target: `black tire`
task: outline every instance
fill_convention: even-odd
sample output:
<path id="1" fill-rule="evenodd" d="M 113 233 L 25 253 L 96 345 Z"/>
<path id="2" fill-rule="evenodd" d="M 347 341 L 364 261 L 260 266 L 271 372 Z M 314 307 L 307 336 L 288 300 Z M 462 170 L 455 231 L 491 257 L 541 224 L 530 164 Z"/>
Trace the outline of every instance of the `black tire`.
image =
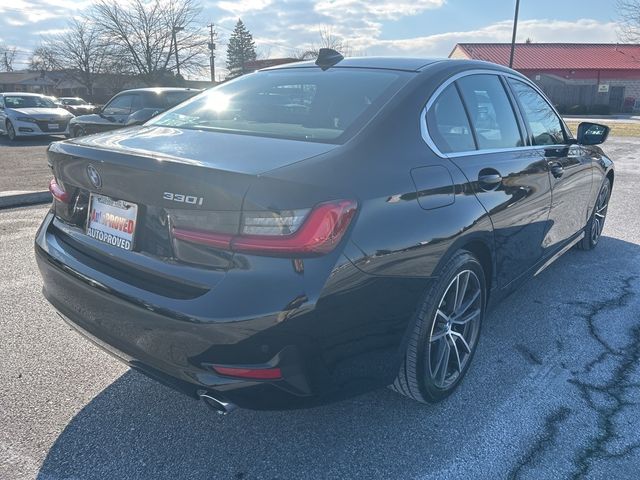
<path id="1" fill-rule="evenodd" d="M 401 394 L 422 403 L 432 403 L 440 401 L 447 397 L 458 387 L 469 367 L 477 346 L 481 325 L 485 314 L 486 292 L 486 282 L 483 269 L 479 261 L 467 250 L 457 251 L 442 269 L 437 281 L 427 292 L 415 316 L 414 328 L 409 339 L 403 363 L 396 379 L 391 388 Z M 468 305 L 468 309 L 455 314 L 455 307 L 449 317 L 442 316 L 441 308 L 448 311 L 447 303 L 455 304 L 459 300 L 451 298 L 451 287 L 467 274 L 467 282 L 477 281 L 478 298 Z M 433 374 L 434 361 L 441 353 L 435 349 L 442 349 L 442 356 L 449 349 L 447 363 Z M 446 333 L 447 327 L 450 332 L 460 328 L 469 329 L 464 345 L 468 345 L 468 351 L 462 351 L 463 346 L 459 340 L 460 330 L 455 335 Z M 476 294 L 466 291 L 471 283 L 465 284 L 465 292 L 460 300 L 461 310 Z M 452 324 L 451 319 L 464 320 L 477 310 L 477 315 L 465 325 Z M 439 376 L 447 377 L 450 367 L 454 367 L 458 365 L 448 381 L 439 382 Z M 444 361 L 441 356 L 440 365 Z M 456 290 L 460 284 L 456 283 Z M 465 317 L 464 312 L 469 312 Z"/>
<path id="2" fill-rule="evenodd" d="M 16 141 L 17 137 L 14 126 L 12 125 L 11 121 L 7 120 L 6 123 L 6 129 L 7 135 L 10 141 Z"/>
<path id="3" fill-rule="evenodd" d="M 82 126 L 78 125 L 79 126 L 74 126 L 71 133 L 71 137 L 73 138 L 78 137 L 86 135 L 85 134 L 84 128 Z"/>
<path id="4" fill-rule="evenodd" d="M 577 245 L 578 249 L 583 250 L 591 250 L 595 248 L 599 242 L 605 222 L 611 193 L 611 182 L 609 178 L 605 178 L 600 190 L 591 216 L 584 230 L 585 234 L 583 239 Z"/>

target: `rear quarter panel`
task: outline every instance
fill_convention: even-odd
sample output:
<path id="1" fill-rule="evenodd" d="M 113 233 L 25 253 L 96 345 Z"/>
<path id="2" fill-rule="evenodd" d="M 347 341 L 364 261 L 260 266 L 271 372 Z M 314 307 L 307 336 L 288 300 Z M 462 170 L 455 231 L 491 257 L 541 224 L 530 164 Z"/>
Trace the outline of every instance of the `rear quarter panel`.
<path id="1" fill-rule="evenodd" d="M 355 199 L 359 204 L 358 212 L 342 245 L 342 252 L 349 262 L 335 264 L 315 302 L 315 311 L 321 329 L 316 331 L 318 353 L 335 385 L 355 379 L 361 387 L 392 383 L 400 365 L 415 311 L 442 264 L 458 249 L 473 241 L 483 242 L 491 250 L 493 245 L 492 227 L 487 213 L 467 186 L 467 180 L 457 167 L 448 160 L 437 157 L 422 140 L 420 129 L 420 113 L 429 96 L 429 88 L 422 82 L 416 82 L 352 141 L 323 155 L 265 173 L 250 187 L 244 203 L 245 209 L 268 204 L 275 208 L 292 208 L 291 198 L 297 209 L 332 199 Z M 268 192 L 278 191 L 277 200 Z"/>

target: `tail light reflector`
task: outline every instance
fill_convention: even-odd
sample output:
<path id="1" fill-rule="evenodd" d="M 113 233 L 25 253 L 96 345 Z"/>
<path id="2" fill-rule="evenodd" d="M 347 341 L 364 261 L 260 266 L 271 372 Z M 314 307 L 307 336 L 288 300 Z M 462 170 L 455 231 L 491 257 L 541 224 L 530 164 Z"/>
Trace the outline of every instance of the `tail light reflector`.
<path id="1" fill-rule="evenodd" d="M 57 200 L 63 203 L 69 203 L 70 196 L 57 182 L 55 178 L 52 178 L 49 184 L 49 190 L 53 197 Z"/>
<path id="2" fill-rule="evenodd" d="M 276 214 L 272 212 L 248 212 L 243 215 L 240 229 L 242 233 L 235 235 L 204 230 L 174 227 L 172 231 L 175 238 L 181 240 L 233 251 L 270 255 L 315 255 L 328 253 L 339 243 L 347 229 L 357 209 L 357 203 L 352 200 L 340 200 L 320 204 L 310 210 L 293 210 Z"/>
<path id="3" fill-rule="evenodd" d="M 217 373 L 221 375 L 240 378 L 267 380 L 276 380 L 282 378 L 282 373 L 280 368 L 253 368 L 231 367 L 217 365 L 213 365 L 211 368 Z"/>

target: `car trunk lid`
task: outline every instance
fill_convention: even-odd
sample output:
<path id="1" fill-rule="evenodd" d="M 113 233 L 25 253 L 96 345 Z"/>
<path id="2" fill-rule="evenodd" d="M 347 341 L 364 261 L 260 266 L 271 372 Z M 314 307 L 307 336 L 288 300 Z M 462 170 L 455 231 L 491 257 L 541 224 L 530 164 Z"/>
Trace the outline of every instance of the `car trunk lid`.
<path id="1" fill-rule="evenodd" d="M 202 167 L 215 170 L 254 175 L 258 174 L 328 152 L 338 145 L 331 144 L 246 135 L 238 133 L 230 133 L 155 126 L 144 126 L 93 136 L 77 138 L 68 143 L 69 147 L 80 146 L 115 152 L 119 154 L 141 156 L 160 160 L 164 162 Z"/>
<path id="2" fill-rule="evenodd" d="M 66 202 L 55 202 L 56 216 L 82 233 L 87 231 L 92 196 L 101 196 L 135 204 L 137 209 L 133 246 L 134 251 L 173 261 L 177 260 L 210 268 L 226 270 L 232 267 L 232 254 L 207 248 L 173 238 L 170 229 L 186 219 L 192 226 L 195 222 L 203 227 L 215 224 L 218 231 L 235 234 L 239 228 L 244 197 L 251 184 L 260 173 L 324 153 L 336 146 L 288 140 L 255 137 L 214 132 L 205 132 L 159 127 L 143 127 L 112 132 L 51 144 L 49 151 L 49 161 L 56 179 L 69 196 Z"/>

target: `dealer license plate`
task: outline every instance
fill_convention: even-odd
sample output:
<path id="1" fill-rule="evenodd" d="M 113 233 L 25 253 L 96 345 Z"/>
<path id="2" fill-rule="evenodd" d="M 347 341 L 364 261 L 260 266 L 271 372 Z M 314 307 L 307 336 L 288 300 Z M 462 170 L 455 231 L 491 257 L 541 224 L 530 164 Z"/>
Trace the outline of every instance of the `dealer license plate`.
<path id="1" fill-rule="evenodd" d="M 138 206 L 136 204 L 120 200 L 113 199 L 106 196 L 92 194 L 90 198 L 86 232 L 88 236 L 97 240 L 125 250 L 132 250 L 134 242 Z"/>

